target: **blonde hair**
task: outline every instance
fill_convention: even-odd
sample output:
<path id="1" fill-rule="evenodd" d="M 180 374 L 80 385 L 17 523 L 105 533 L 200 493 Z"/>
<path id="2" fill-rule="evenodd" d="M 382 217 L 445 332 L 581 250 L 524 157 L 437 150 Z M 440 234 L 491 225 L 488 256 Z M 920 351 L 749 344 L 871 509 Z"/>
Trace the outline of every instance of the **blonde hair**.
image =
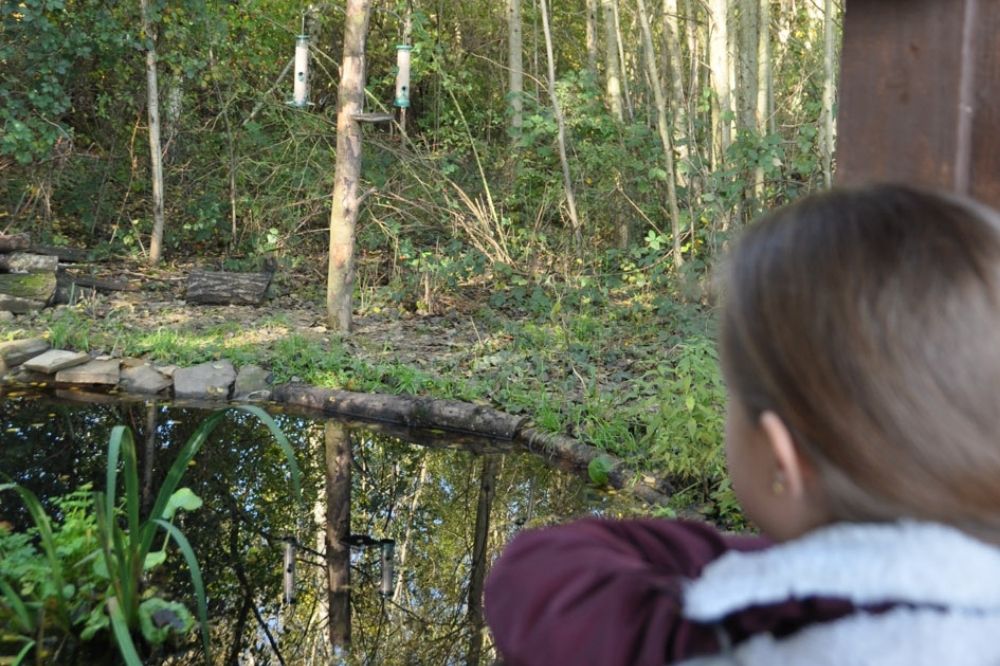
<path id="1" fill-rule="evenodd" d="M 815 466 L 835 520 L 880 521 L 909 517 L 947 523 L 988 540 L 1000 541 L 1000 215 L 970 201 L 893 184 L 831 191 L 778 210 L 750 227 L 729 258 L 721 337 L 723 365 L 729 385 L 754 418 L 771 409 L 785 421 L 804 456 Z"/>

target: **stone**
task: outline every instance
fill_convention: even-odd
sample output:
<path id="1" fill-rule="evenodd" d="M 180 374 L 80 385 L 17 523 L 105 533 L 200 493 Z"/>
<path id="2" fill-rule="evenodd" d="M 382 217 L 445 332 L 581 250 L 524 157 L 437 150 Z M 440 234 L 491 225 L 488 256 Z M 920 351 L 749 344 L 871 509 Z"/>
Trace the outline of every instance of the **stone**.
<path id="1" fill-rule="evenodd" d="M 236 377 L 236 373 L 232 364 L 227 359 L 222 361 L 210 362 L 187 368 L 180 368 L 175 371 L 173 376 L 175 397 L 179 399 L 202 399 L 227 400 Z"/>
<path id="2" fill-rule="evenodd" d="M 172 380 L 165 376 L 149 365 L 147 364 L 122 368 L 120 386 L 123 391 L 134 394 L 153 395 L 160 393 L 172 385 Z"/>
<path id="3" fill-rule="evenodd" d="M 61 370 L 82 364 L 88 361 L 90 357 L 87 353 L 51 349 L 23 363 L 23 367 L 29 370 L 45 374 L 53 374 Z"/>
<path id="4" fill-rule="evenodd" d="M 272 380 L 272 374 L 258 365 L 248 365 L 240 368 L 236 378 L 233 396 L 233 400 L 250 401 L 265 401 L 270 399 L 271 395 L 270 385 Z"/>
<path id="5" fill-rule="evenodd" d="M 0 310 L 0 322 L 9 322 L 14 320 L 14 313 L 8 310 L 2 309 L 4 310 Z"/>
<path id="6" fill-rule="evenodd" d="M 166 365 L 159 365 L 153 366 L 156 370 L 167 377 L 173 378 L 174 373 L 178 370 L 178 366 L 171 364 Z"/>
<path id="7" fill-rule="evenodd" d="M 50 346 L 48 342 L 42 339 L 27 339 L 25 340 L 18 340 L 4 343 L 0 343 L 0 359 L 5 363 L 7 367 L 12 367 L 20 364 L 48 350 Z"/>
<path id="8" fill-rule="evenodd" d="M 55 378 L 57 383 L 78 384 L 88 384 L 117 385 L 120 378 L 120 365 L 118 360 L 93 360 L 87 363 L 57 372 Z"/>

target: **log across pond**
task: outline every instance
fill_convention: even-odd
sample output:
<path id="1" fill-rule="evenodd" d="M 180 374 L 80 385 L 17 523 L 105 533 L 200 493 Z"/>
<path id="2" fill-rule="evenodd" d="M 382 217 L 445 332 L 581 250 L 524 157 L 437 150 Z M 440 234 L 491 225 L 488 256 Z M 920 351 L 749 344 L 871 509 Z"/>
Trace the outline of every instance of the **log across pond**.
<path id="1" fill-rule="evenodd" d="M 459 401 L 407 396 L 362 393 L 318 388 L 302 384 L 284 384 L 274 388 L 273 399 L 277 402 L 332 416 L 379 422 L 419 429 L 430 429 L 481 437 L 518 444 L 560 466 L 585 475 L 592 461 L 600 457 L 610 487 L 626 490 L 645 502 L 656 505 L 665 505 L 674 491 L 667 483 L 636 474 L 620 459 L 592 446 L 566 436 L 541 431 L 533 427 L 528 418 L 510 415 L 488 407 Z"/>

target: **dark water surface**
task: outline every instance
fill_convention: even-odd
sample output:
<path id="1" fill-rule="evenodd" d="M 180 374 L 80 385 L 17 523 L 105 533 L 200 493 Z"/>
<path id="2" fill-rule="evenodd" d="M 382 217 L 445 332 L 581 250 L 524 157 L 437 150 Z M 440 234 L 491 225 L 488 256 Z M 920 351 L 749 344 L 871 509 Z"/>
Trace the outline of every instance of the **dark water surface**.
<path id="1" fill-rule="evenodd" d="M 189 538 L 203 571 L 209 599 L 215 663 L 278 664 L 276 648 L 285 664 L 465 664 L 472 650 L 473 662 L 492 664 L 494 655 L 485 631 L 479 658 L 475 658 L 476 608 L 470 615 L 469 590 L 474 578 L 473 552 L 485 542 L 487 566 L 518 530 L 589 514 L 613 514 L 629 510 L 572 477 L 550 468 L 536 457 L 498 444 L 413 435 L 421 445 L 373 428 L 276 413 L 275 418 L 295 449 L 303 480 L 303 499 L 296 503 L 283 455 L 267 429 L 246 413 L 230 412 L 192 463 L 182 482 L 204 500 L 204 507 L 180 517 L 177 524 Z M 42 393 L 0 396 L 0 473 L 33 490 L 45 503 L 86 483 L 103 489 L 108 438 L 113 425 L 124 424 L 132 428 L 138 450 L 140 487 L 152 497 L 180 447 L 209 412 L 150 402 L 90 404 L 60 400 Z M 350 631 L 351 649 L 345 652 L 330 647 L 324 536 L 327 511 L 341 514 L 345 506 L 327 506 L 327 478 L 338 471 L 326 461 L 329 442 L 346 437 L 351 441 L 350 531 L 355 541 L 393 539 L 395 569 L 383 596 L 380 546 L 350 548 L 350 617 L 336 619 L 338 632 Z M 154 582 L 194 610 L 190 582 L 179 555 L 174 551 Z M 287 536 L 297 539 L 294 605 L 283 602 L 283 558 Z M 0 519 L 21 528 L 30 523 L 26 510 L 13 493 L 0 493 Z M 204 663 L 195 636 L 189 645 L 176 646 L 169 663 Z"/>

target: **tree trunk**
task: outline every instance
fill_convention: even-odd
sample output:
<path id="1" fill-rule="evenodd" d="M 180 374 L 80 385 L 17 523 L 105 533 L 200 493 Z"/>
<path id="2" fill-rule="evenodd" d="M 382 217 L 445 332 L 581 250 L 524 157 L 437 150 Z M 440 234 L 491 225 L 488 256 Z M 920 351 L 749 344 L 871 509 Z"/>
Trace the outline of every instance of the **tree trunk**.
<path id="1" fill-rule="evenodd" d="M 770 0 L 759 0 L 758 24 L 757 89 L 756 120 L 756 130 L 761 137 L 768 135 L 772 92 L 772 80 L 770 34 L 771 21 L 770 14 Z M 754 175 L 754 187 L 755 197 L 759 208 L 764 208 L 765 189 L 764 170 L 763 166 L 757 166 Z"/>
<path id="2" fill-rule="evenodd" d="M 509 95 L 511 127 L 515 139 L 520 136 L 523 125 L 523 43 L 521 8 L 521 0 L 508 0 L 508 35 L 509 57 L 508 65 L 509 79 Z"/>
<path id="3" fill-rule="evenodd" d="M 618 0 L 614 0 L 611 4 L 614 19 L 615 41 L 617 48 L 621 89 L 625 107 L 626 117 L 630 122 L 634 119 L 634 110 L 629 87 L 627 63 L 624 50 L 622 33 L 620 19 L 619 4 Z"/>
<path id="4" fill-rule="evenodd" d="M 146 56 L 147 92 L 147 104 L 153 196 L 153 227 L 149 252 L 149 263 L 154 266 L 161 260 L 164 228 L 164 184 L 162 164 L 162 152 L 160 136 L 159 103 L 157 76 L 157 54 L 155 44 L 154 26 L 150 22 L 148 0 L 140 0 L 143 33 L 147 42 Z"/>
<path id="5" fill-rule="evenodd" d="M 488 540 L 490 516 L 495 490 L 498 467 L 498 458 L 491 456 L 485 456 L 482 461 L 479 492 L 473 542 L 472 563 L 467 610 L 467 621 L 471 632 L 466 661 L 467 666 L 476 666 L 480 663 L 484 629 L 485 625 L 482 605 L 483 591 L 488 559 Z"/>
<path id="6" fill-rule="evenodd" d="M 709 0 L 710 22 L 709 55 L 713 91 L 715 100 L 712 109 L 712 123 L 714 135 L 713 146 L 713 166 L 716 170 L 721 167 L 725 154 L 731 143 L 731 105 L 728 46 L 728 0 Z"/>
<path id="7" fill-rule="evenodd" d="M 823 129 L 823 160 L 824 182 L 827 188 L 831 187 L 833 182 L 833 158 L 835 147 L 834 103 L 835 93 L 835 43 L 834 8 L 832 0 L 825 0 L 824 8 L 823 27 L 825 47 L 824 56 Z"/>
<path id="8" fill-rule="evenodd" d="M 740 75 L 739 80 L 741 92 L 740 118 L 739 122 L 741 130 L 750 133 L 754 132 L 757 126 L 758 84 L 758 74 L 759 66 L 758 59 L 759 37 L 759 6 L 757 0 L 739 3 L 740 19 L 740 46 L 738 52 Z"/>
<path id="9" fill-rule="evenodd" d="M 663 74 L 671 92 L 670 107 L 673 111 L 673 134 L 676 153 L 682 162 L 689 159 L 689 144 L 694 135 L 688 128 L 687 101 L 684 86 L 684 70 L 680 38 L 680 24 L 678 18 L 678 0 L 664 0 L 663 7 L 664 14 L 663 23 L 665 49 L 667 57 L 668 68 Z M 686 137 L 689 139 L 681 145 L 676 144 L 676 137 Z M 678 183 L 685 185 L 687 180 L 678 173 Z"/>
<path id="10" fill-rule="evenodd" d="M 601 0 L 603 18 L 605 29 L 605 76 L 607 104 L 614 118 L 620 122 L 624 121 L 624 110 L 621 87 L 621 74 L 619 62 L 615 16 L 613 5 L 617 0 Z"/>
<path id="11" fill-rule="evenodd" d="M 336 421 L 328 421 L 325 425 L 326 496 L 326 554 L 329 618 L 329 640 L 333 649 L 351 644 L 350 592 L 350 548 L 347 541 L 350 534 L 351 516 L 351 475 L 352 455 L 350 434 L 342 424 Z"/>
<path id="12" fill-rule="evenodd" d="M 414 537 L 414 525 L 422 494 L 429 477 L 429 456 L 424 456 L 421 465 L 420 471 L 409 509 L 409 513 L 407 517 L 407 523 L 400 549 L 397 571 L 397 576 L 391 599 L 395 603 L 401 605 L 404 601 L 404 590 L 407 564 L 411 550 L 411 542 Z"/>
<path id="13" fill-rule="evenodd" d="M 363 111 L 365 80 L 365 50 L 372 0 L 347 0 L 344 41 L 344 51 L 338 95 L 337 148 L 329 237 L 328 278 L 326 300 L 328 324 L 332 330 L 348 332 L 351 328 L 354 264 L 355 229 L 360 205 L 360 182 L 362 158 L 362 137 L 360 125 L 353 116 Z"/>
<path id="14" fill-rule="evenodd" d="M 637 4 L 646 55 L 647 69 L 653 90 L 654 98 L 657 110 L 657 126 L 664 154 L 669 207 L 673 240 L 673 263 L 675 268 L 680 268 L 683 262 L 681 253 L 680 230 L 680 216 L 677 198 L 675 168 L 666 97 L 662 86 L 657 64 L 649 18 L 644 0 L 637 0 Z"/>
<path id="15" fill-rule="evenodd" d="M 595 81 L 598 73 L 598 39 L 597 35 L 598 7 L 598 0 L 587 0 L 586 35 L 586 40 L 589 70 L 595 77 Z"/>
<path id="16" fill-rule="evenodd" d="M 548 8 L 546 0 L 540 0 L 540 8 L 546 47 L 549 92 L 558 127 L 558 146 L 570 219 L 575 243 L 578 249 L 582 246 L 582 228 L 578 217 L 567 152 L 565 122 L 557 95 L 555 81 L 555 67 Z"/>

